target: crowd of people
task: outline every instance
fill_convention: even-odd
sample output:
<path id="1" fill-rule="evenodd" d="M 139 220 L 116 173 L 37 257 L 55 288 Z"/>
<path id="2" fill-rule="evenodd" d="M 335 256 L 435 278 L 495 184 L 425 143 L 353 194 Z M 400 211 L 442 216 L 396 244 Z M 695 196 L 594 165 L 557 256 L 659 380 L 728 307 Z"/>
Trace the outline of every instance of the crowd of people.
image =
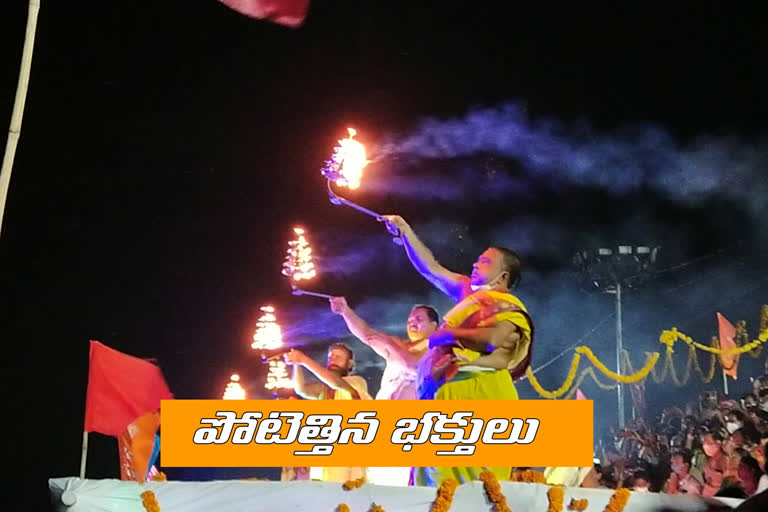
<path id="1" fill-rule="evenodd" d="M 399 232 L 409 260 L 421 275 L 456 302 L 456 306 L 441 316 L 432 306 L 416 304 L 406 320 L 406 338 L 375 330 L 352 309 L 343 297 L 330 298 L 331 310 L 342 317 L 350 332 L 387 361 L 381 388 L 375 399 L 369 395 L 365 380 L 351 374 L 354 367 L 354 354 L 348 346 L 336 343 L 329 350 L 325 367 L 296 349 L 284 354 L 285 362 L 293 367 L 294 391 L 304 399 L 362 399 L 391 400 L 414 399 L 518 399 L 514 383 L 530 364 L 533 341 L 533 322 L 522 303 L 511 292 L 520 278 L 520 259 L 512 250 L 491 246 L 479 256 L 469 277 L 444 269 L 401 217 L 387 216 L 393 232 Z M 706 498 L 728 497 L 746 499 L 768 491 L 768 373 L 754 380 L 754 391 L 735 401 L 712 391 L 702 393 L 699 402 L 667 409 L 653 421 L 639 419 L 622 429 L 614 429 L 597 444 L 598 459 L 593 467 L 573 468 L 545 468 L 544 477 L 549 484 L 598 488 L 627 488 L 633 491 L 697 495 Z M 375 484 L 436 486 L 449 477 L 461 483 L 478 479 L 481 471 L 491 471 L 501 480 L 511 479 L 517 471 L 525 468 L 335 468 L 333 475 L 323 470 L 322 481 L 346 481 L 367 475 Z M 284 468 L 283 480 L 311 479 L 309 468 Z M 306 369 L 319 381 L 309 385 L 302 376 Z"/>
<path id="2" fill-rule="evenodd" d="M 736 400 L 721 396 L 716 391 L 708 391 L 701 394 L 698 404 L 690 403 L 683 408 L 675 407 L 664 410 L 654 421 L 636 420 L 623 429 L 613 429 L 599 442 L 598 451 L 600 463 L 595 466 L 597 486 L 609 488 L 626 487 L 637 492 L 658 492 L 672 494 L 692 494 L 707 497 L 729 497 L 746 499 L 768 489 L 768 379 L 768 373 L 753 381 L 753 391 Z"/>

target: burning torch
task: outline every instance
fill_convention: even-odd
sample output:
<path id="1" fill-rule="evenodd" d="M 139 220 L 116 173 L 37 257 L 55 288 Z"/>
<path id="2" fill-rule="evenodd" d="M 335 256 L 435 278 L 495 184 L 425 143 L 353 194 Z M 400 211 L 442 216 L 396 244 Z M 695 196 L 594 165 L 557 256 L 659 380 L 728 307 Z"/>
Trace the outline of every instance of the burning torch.
<path id="1" fill-rule="evenodd" d="M 281 328 L 277 321 L 274 307 L 270 306 L 261 307 L 262 315 L 257 322 L 257 328 L 253 336 L 252 348 L 259 351 L 263 362 L 269 364 L 269 369 L 265 388 L 273 390 L 275 394 L 279 389 L 293 389 L 293 384 L 288 374 L 287 367 L 282 358 L 282 354 L 286 352 L 288 348 L 284 347 Z"/>
<path id="2" fill-rule="evenodd" d="M 331 295 L 303 290 L 297 286 L 297 282 L 303 280 L 308 281 L 316 276 L 316 272 L 314 264 L 312 260 L 312 250 L 305 236 L 303 228 L 294 228 L 294 232 L 298 237 L 294 240 L 290 241 L 283 267 L 282 273 L 290 279 L 292 290 L 294 295 L 306 295 L 330 299 Z"/>
<path id="3" fill-rule="evenodd" d="M 339 146 L 335 147 L 331 158 L 326 161 L 321 173 L 326 178 L 330 202 L 336 205 L 346 205 L 385 223 L 388 231 L 395 237 L 393 241 L 402 246 L 401 234 L 398 228 L 381 215 L 346 199 L 335 193 L 332 186 L 332 182 L 341 187 L 346 187 L 352 190 L 357 189 L 360 185 L 363 170 L 370 162 L 367 157 L 365 146 L 353 138 L 357 133 L 355 129 L 348 128 L 349 137 L 339 140 Z"/>

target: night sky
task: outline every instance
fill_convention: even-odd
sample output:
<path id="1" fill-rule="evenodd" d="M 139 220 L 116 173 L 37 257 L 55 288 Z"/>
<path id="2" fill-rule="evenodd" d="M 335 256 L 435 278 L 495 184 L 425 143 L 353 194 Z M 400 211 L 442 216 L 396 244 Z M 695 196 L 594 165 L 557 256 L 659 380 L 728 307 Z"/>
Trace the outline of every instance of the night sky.
<path id="1" fill-rule="evenodd" d="M 768 154 L 764 19 L 754 10 L 709 2 L 679 6 L 664 2 L 546 6 L 539 2 L 429 4 L 425 2 L 313 2 L 306 23 L 298 30 L 248 18 L 213 0 L 150 2 L 44 2 L 39 15 L 28 95 L 0 241 L 0 334 L 11 366 L 5 391 L 18 415 L 36 402 L 34 421 L 13 419 L 23 435 L 10 462 L 44 501 L 47 478 L 78 474 L 90 339 L 134 355 L 157 358 L 176 398 L 219 398 L 232 372 L 243 375 L 251 397 L 263 396 L 264 369 L 249 346 L 261 305 L 275 305 L 288 342 L 320 358 L 331 340 L 352 342 L 372 394 L 377 390 L 383 361 L 350 337 L 322 299 L 292 296 L 280 269 L 293 225 L 307 228 L 320 274 L 312 289 L 345 296 L 374 327 L 401 335 L 410 305 L 427 301 L 444 313 L 451 304 L 415 272 L 379 222 L 351 209 L 330 204 L 320 168 L 349 125 L 357 129 L 374 162 L 366 168 L 361 188 L 345 196 L 376 211 L 404 215 L 447 267 L 467 273 L 476 255 L 493 242 L 519 251 L 525 263 L 519 292 L 538 326 L 532 365 L 537 368 L 574 343 L 588 345 L 611 368 L 615 365 L 613 297 L 587 291 L 572 274 L 571 257 L 579 249 L 623 244 L 661 246 L 658 276 L 628 294 L 624 303 L 624 342 L 639 367 L 646 351 L 659 350 L 658 333 L 674 325 L 704 343 L 716 332 L 718 310 L 733 322 L 743 319 L 756 336 L 761 304 L 768 302 Z M 0 13 L 0 125 L 8 126 L 13 106 L 26 21 L 26 2 L 5 2 Z M 92 434 L 88 478 L 119 478 L 115 440 Z M 648 383 L 652 408 L 695 399 L 702 384 L 694 378 L 685 389 Z M 589 383 L 581 388 L 605 414 L 595 418 L 598 429 L 616 422 L 615 395 Z M 741 396 L 762 368 L 763 358 L 744 358 L 732 393 Z M 570 362 L 570 352 L 537 374 L 548 389 L 560 387 Z M 517 385 L 523 398 L 537 398 L 527 382 Z M 719 376 L 704 388 L 722 388 Z"/>

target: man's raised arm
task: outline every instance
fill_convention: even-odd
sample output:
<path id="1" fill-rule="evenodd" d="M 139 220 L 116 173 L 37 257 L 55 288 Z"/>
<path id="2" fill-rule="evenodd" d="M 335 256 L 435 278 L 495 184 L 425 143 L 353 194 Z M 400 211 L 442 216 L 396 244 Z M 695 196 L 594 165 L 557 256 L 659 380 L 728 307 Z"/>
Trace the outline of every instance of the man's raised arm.
<path id="1" fill-rule="evenodd" d="M 312 372 L 320 381 L 334 390 L 346 390 L 352 397 L 352 399 L 360 399 L 359 392 L 355 389 L 340 376 L 328 369 L 320 365 L 300 351 L 293 349 L 284 355 L 284 359 L 287 364 L 298 365 L 305 367 L 308 371 Z M 296 389 L 296 378 L 298 374 L 294 373 L 294 383 Z"/>
<path id="2" fill-rule="evenodd" d="M 335 297 L 330 299 L 331 310 L 342 317 L 351 333 L 364 343 L 370 347 L 380 356 L 388 361 L 396 361 L 405 366 L 415 368 L 424 350 L 418 351 L 412 346 L 398 338 L 378 331 L 370 327 L 347 303 L 345 297 Z"/>
<path id="3" fill-rule="evenodd" d="M 444 293 L 457 301 L 460 300 L 469 285 L 469 277 L 448 270 L 440 264 L 429 249 L 421 242 L 407 222 L 400 216 L 393 215 L 384 217 L 386 221 L 398 228 L 407 254 L 415 269 L 425 278 Z"/>

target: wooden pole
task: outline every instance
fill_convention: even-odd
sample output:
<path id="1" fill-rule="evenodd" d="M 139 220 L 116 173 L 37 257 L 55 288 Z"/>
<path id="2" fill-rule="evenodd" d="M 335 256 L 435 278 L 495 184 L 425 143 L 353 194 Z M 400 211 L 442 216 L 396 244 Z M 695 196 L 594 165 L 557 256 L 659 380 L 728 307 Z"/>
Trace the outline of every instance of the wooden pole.
<path id="1" fill-rule="evenodd" d="M 85 471 L 87 455 L 88 437 L 88 432 L 84 430 L 83 435 L 81 458 L 80 473 L 79 475 L 81 479 L 85 479 Z"/>
<path id="2" fill-rule="evenodd" d="M 25 39 L 21 65 L 15 100 L 4 157 L 0 171 L 0 231 L 2 228 L 4 212 L 16 149 L 19 138 L 29 78 L 40 0 L 29 0 L 29 5 Z"/>

